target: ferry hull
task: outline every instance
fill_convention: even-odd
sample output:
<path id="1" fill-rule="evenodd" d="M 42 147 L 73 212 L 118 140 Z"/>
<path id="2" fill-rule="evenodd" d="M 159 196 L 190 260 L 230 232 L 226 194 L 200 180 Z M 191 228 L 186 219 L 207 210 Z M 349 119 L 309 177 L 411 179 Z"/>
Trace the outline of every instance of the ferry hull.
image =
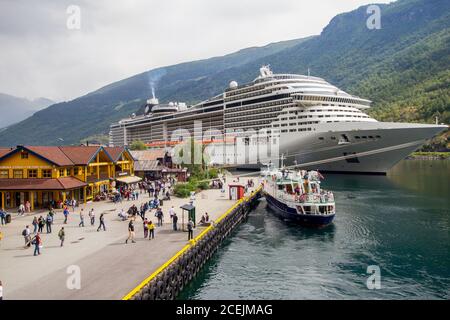
<path id="1" fill-rule="evenodd" d="M 296 210 L 279 201 L 268 193 L 264 193 L 267 202 L 269 206 L 275 213 L 277 215 L 284 219 L 297 223 L 304 226 L 313 227 L 324 227 L 332 223 L 335 215 L 324 216 L 314 215 L 308 215 L 298 214 Z"/>

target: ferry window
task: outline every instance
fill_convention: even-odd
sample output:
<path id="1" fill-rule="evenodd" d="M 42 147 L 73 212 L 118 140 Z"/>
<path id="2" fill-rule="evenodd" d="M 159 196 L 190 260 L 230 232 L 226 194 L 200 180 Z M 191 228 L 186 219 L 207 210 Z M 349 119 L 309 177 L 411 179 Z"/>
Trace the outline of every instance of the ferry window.
<path id="1" fill-rule="evenodd" d="M 374 137 L 373 136 L 369 136 L 369 139 L 373 139 Z"/>
<path id="2" fill-rule="evenodd" d="M 46 170 L 42 170 L 42 178 L 51 178 L 52 176 L 52 170 L 50 169 L 44 169 Z"/>
<path id="3" fill-rule="evenodd" d="M 37 175 L 37 170 L 35 169 L 32 169 L 28 170 L 28 178 L 37 178 L 38 174 Z"/>
<path id="4" fill-rule="evenodd" d="M 297 129 L 290 129 L 289 132 L 297 132 Z"/>
<path id="5" fill-rule="evenodd" d="M 359 136 L 355 136 L 355 139 L 360 139 L 360 137 Z"/>
<path id="6" fill-rule="evenodd" d="M 9 170 L 0 170 L 0 178 L 9 178 Z"/>
<path id="7" fill-rule="evenodd" d="M 336 140 L 336 138 L 337 137 L 333 136 L 332 135 L 331 140 Z"/>
<path id="8" fill-rule="evenodd" d="M 367 136 L 362 136 L 363 139 L 367 139 Z"/>
<path id="9" fill-rule="evenodd" d="M 17 169 L 13 171 L 13 177 L 16 178 L 23 178 L 23 170 L 17 170 Z"/>
<path id="10" fill-rule="evenodd" d="M 286 133 L 288 131 L 286 130 L 281 130 L 282 133 Z"/>
<path id="11" fill-rule="evenodd" d="M 375 137 L 379 139 L 382 137 L 378 135 Z"/>
<path id="12" fill-rule="evenodd" d="M 324 140 L 324 137 L 319 137 L 319 140 Z"/>

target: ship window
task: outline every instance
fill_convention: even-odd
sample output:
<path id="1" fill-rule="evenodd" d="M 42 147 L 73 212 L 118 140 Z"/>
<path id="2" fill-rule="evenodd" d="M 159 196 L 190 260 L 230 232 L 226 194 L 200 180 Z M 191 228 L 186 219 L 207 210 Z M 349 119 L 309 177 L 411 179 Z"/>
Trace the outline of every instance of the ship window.
<path id="1" fill-rule="evenodd" d="M 375 137 L 379 139 L 382 137 L 378 135 Z"/>
<path id="2" fill-rule="evenodd" d="M 319 140 L 324 140 L 324 137 L 319 137 Z"/>
<path id="3" fill-rule="evenodd" d="M 373 139 L 374 137 L 373 136 L 369 136 L 369 139 Z"/>
<path id="4" fill-rule="evenodd" d="M 336 140 L 336 138 L 337 137 L 333 136 L 329 138 L 331 138 L 331 140 Z"/>
<path id="5" fill-rule="evenodd" d="M 359 136 L 355 136 L 355 139 L 360 139 L 360 137 Z"/>
<path id="6" fill-rule="evenodd" d="M 286 133 L 288 131 L 286 130 L 281 130 L 282 133 Z"/>
<path id="7" fill-rule="evenodd" d="M 363 139 L 367 139 L 367 136 L 362 136 Z"/>

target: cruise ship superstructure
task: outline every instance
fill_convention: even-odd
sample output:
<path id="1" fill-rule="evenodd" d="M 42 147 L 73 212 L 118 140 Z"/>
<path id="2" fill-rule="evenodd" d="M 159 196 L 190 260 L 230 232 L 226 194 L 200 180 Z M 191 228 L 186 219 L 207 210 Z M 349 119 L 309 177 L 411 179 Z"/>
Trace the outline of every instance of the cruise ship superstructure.
<path id="1" fill-rule="evenodd" d="M 182 103 L 159 104 L 156 99 L 149 99 L 142 113 L 112 124 L 110 130 L 110 144 L 114 146 L 128 145 L 137 140 L 142 140 L 150 146 L 169 147 L 174 145 L 173 136 L 175 131 L 185 130 L 195 133 L 194 122 L 202 121 L 202 131 L 209 131 L 209 140 L 217 138 L 220 134 L 210 134 L 214 132 L 246 131 L 266 129 L 267 135 L 263 140 L 276 142 L 278 149 L 276 155 L 270 161 L 276 161 L 282 156 L 285 164 L 309 170 L 340 172 L 385 173 L 394 165 L 440 132 L 447 129 L 447 125 L 437 125 L 379 122 L 363 112 L 371 106 L 371 101 L 351 95 L 317 77 L 292 74 L 273 74 L 268 66 L 263 66 L 260 70 L 260 74 L 253 82 L 240 86 L 235 81 L 231 81 L 228 89 L 223 93 L 203 102 L 189 107 Z M 210 160 L 212 164 L 232 164 L 236 158 L 236 151 L 228 147 L 222 152 L 215 153 Z M 237 166 L 250 167 L 258 167 L 269 160 L 260 158 L 258 163 L 243 164 L 237 163 Z M 248 145 L 261 144 L 261 137 L 254 139 L 250 137 L 244 143 Z M 225 145 L 229 142 L 222 135 L 219 142 Z"/>

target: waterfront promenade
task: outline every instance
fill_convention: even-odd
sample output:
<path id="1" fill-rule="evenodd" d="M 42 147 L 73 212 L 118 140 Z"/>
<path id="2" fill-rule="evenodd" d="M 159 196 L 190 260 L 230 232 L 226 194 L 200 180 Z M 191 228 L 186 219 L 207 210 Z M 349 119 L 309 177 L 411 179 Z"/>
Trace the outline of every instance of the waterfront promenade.
<path id="1" fill-rule="evenodd" d="M 94 202 L 78 208 L 70 214 L 68 224 L 63 225 L 63 213 L 58 210 L 51 234 L 42 233 L 43 247 L 41 256 L 33 256 L 33 248 L 24 249 L 21 233 L 26 225 L 30 225 L 34 215 L 47 215 L 46 211 L 25 217 L 14 217 L 12 223 L 1 227 L 4 237 L 0 245 L 0 279 L 3 283 L 5 299 L 120 299 L 188 243 L 187 232 L 173 231 L 168 211 L 172 205 L 179 218 L 179 230 L 182 219 L 182 213 L 179 207 L 190 200 L 173 197 L 171 201 L 165 201 L 162 207 L 164 214 L 164 226 L 155 228 L 155 240 L 144 240 L 142 220 L 138 215 L 135 222 L 136 232 L 136 243 L 126 243 L 128 222 L 120 220 L 117 214 L 122 207 L 125 211 L 133 204 L 139 207 L 141 203 L 149 200 L 148 194 L 141 194 L 138 200 L 114 204 L 110 202 Z M 229 199 L 227 186 L 225 194 L 216 189 L 204 191 L 196 195 L 196 217 L 197 223 L 204 212 L 208 212 L 212 220 L 217 218 L 236 202 Z M 73 265 L 80 267 L 81 279 L 81 289 L 69 289 L 66 284 L 69 277 L 68 268 Z M 57 234 L 62 226 L 65 226 L 66 236 L 64 247 L 60 248 Z M 104 212 L 107 231 L 97 231 L 99 216 Z M 91 227 L 87 212 L 93 207 L 97 216 L 95 225 Z M 79 211 L 83 207 L 85 212 L 85 228 L 79 227 Z M 155 223 L 154 210 L 145 216 Z M 193 235 L 199 234 L 204 228 L 197 226 Z M 227 177 L 227 183 L 233 183 L 232 177 Z M 245 183 L 246 179 L 241 179 L 241 183 Z"/>

